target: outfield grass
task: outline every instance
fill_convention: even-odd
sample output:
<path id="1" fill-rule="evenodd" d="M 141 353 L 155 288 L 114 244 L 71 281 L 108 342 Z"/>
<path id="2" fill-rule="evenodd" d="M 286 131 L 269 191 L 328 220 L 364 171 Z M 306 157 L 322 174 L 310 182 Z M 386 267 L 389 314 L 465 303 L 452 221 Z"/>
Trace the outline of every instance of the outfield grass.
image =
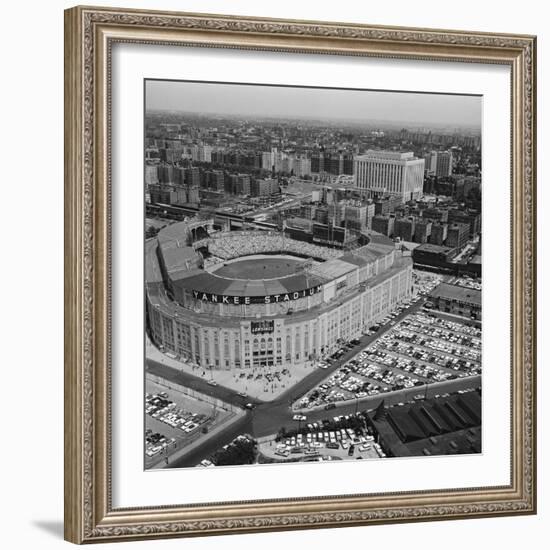
<path id="1" fill-rule="evenodd" d="M 259 280 L 264 279 L 271 279 L 288 276 L 294 274 L 298 265 L 304 260 L 275 257 L 269 258 L 245 259 L 229 263 L 215 270 L 216 275 L 227 278 Z"/>

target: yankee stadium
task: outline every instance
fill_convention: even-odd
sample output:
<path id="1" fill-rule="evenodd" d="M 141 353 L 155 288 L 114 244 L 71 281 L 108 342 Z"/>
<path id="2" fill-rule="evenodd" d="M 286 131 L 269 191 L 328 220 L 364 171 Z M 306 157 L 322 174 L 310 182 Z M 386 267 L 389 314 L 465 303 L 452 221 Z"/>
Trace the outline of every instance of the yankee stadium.
<path id="1" fill-rule="evenodd" d="M 353 247 L 339 249 L 291 238 L 283 231 L 252 229 L 236 231 L 214 231 L 212 220 L 178 222 L 167 226 L 145 244 L 146 308 L 148 334 L 156 346 L 184 361 L 212 369 L 252 368 L 278 366 L 289 368 L 326 357 L 345 342 L 359 336 L 370 326 L 387 315 L 397 303 L 410 297 L 412 285 L 412 260 L 395 249 L 394 243 L 387 237 L 372 231 L 361 232 Z"/>

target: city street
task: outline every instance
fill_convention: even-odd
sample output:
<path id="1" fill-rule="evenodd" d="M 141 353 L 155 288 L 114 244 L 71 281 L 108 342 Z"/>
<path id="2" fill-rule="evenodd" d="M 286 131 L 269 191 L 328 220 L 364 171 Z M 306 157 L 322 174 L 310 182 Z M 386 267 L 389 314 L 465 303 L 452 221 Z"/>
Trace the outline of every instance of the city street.
<path id="1" fill-rule="evenodd" d="M 244 408 L 248 404 L 252 404 L 255 408 L 246 411 L 246 415 L 217 436 L 206 441 L 179 459 L 173 461 L 168 467 L 173 468 L 194 466 L 240 434 L 247 433 L 257 438 L 277 433 L 281 428 L 290 429 L 298 427 L 298 422 L 292 419 L 295 413 L 292 409 L 292 404 L 313 387 L 354 357 L 393 326 L 388 323 L 380 328 L 375 334 L 361 337 L 360 344 L 345 353 L 339 360 L 335 361 L 326 369 L 316 369 L 294 386 L 271 402 L 264 402 L 240 395 L 235 391 L 220 385 L 212 386 L 204 379 L 149 359 L 147 363 L 147 371 L 175 383 L 189 387 L 199 392 L 215 397 Z M 307 423 L 317 421 L 339 415 L 351 414 L 361 410 L 373 410 L 383 401 L 388 405 L 393 405 L 411 400 L 416 395 L 427 397 L 477 387 L 481 384 L 481 376 L 464 378 L 416 387 L 355 400 L 340 402 L 331 410 L 326 410 L 322 407 L 307 412 Z M 420 300 L 406 309 L 394 319 L 395 324 L 408 315 L 421 309 L 424 301 Z"/>

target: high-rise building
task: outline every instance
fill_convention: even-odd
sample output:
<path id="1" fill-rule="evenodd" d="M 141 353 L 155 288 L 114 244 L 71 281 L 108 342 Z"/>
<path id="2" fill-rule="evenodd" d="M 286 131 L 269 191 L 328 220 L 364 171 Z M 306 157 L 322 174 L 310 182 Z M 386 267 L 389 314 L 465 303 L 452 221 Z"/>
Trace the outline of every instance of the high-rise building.
<path id="1" fill-rule="evenodd" d="M 356 187 L 369 196 L 394 195 L 399 196 L 403 203 L 409 200 L 422 198 L 423 189 L 424 169 L 424 159 L 416 158 L 412 152 L 374 151 L 368 151 L 364 154 L 355 157 L 354 168 L 354 182 Z"/>
<path id="2" fill-rule="evenodd" d="M 345 207 L 342 202 L 334 202 L 327 205 L 328 213 L 328 220 L 335 226 L 339 226 L 343 225 Z"/>
<path id="3" fill-rule="evenodd" d="M 431 228 L 430 243 L 440 246 L 446 241 L 447 237 L 448 225 L 444 223 L 433 223 Z"/>
<path id="4" fill-rule="evenodd" d="M 399 237 L 403 240 L 406 241 L 412 242 L 414 237 L 415 229 L 415 218 L 411 216 L 404 218 L 396 218 L 394 226 L 394 236 Z"/>
<path id="5" fill-rule="evenodd" d="M 205 187 L 219 191 L 224 191 L 224 174 L 223 170 L 213 170 L 206 173 L 205 182 Z"/>
<path id="6" fill-rule="evenodd" d="M 185 169 L 185 184 L 188 186 L 200 186 L 200 171 L 198 167 L 189 167 Z"/>
<path id="7" fill-rule="evenodd" d="M 435 207 L 427 207 L 422 212 L 422 217 L 427 220 L 434 222 L 448 222 L 448 211 L 449 210 Z"/>
<path id="8" fill-rule="evenodd" d="M 146 185 L 148 185 L 155 184 L 159 182 L 158 175 L 158 169 L 157 165 L 146 165 L 145 168 L 145 181 Z"/>
<path id="9" fill-rule="evenodd" d="M 329 220 L 328 206 L 323 206 L 316 209 L 313 215 L 313 220 L 322 224 L 327 224 Z"/>
<path id="10" fill-rule="evenodd" d="M 202 162 L 205 162 L 210 163 L 212 159 L 211 160 L 212 147 L 207 145 L 204 145 L 199 147 L 198 152 L 198 160 Z"/>
<path id="11" fill-rule="evenodd" d="M 470 235 L 473 236 L 481 231 L 481 218 L 479 214 L 475 211 L 467 210 L 451 209 L 448 213 L 448 218 L 449 222 L 456 223 L 461 223 L 468 224 L 470 229 Z"/>
<path id="12" fill-rule="evenodd" d="M 280 190 L 278 180 L 269 178 L 267 179 L 258 179 L 253 182 L 251 186 L 251 191 L 254 196 L 269 196 L 278 193 Z"/>
<path id="13" fill-rule="evenodd" d="M 233 194 L 242 195 L 250 195 L 250 176 L 247 174 L 231 174 L 230 179 L 230 187 L 229 192 Z"/>
<path id="14" fill-rule="evenodd" d="M 175 185 L 184 185 L 185 183 L 185 169 L 182 167 L 178 166 L 174 166 L 173 169 L 173 181 Z"/>
<path id="15" fill-rule="evenodd" d="M 458 248 L 463 246 L 467 243 L 469 236 L 470 231 L 470 227 L 468 224 L 460 223 L 454 223 L 448 227 L 447 235 L 446 246 L 453 248 Z"/>
<path id="16" fill-rule="evenodd" d="M 159 204 L 157 203 L 166 204 L 170 204 L 170 195 L 172 188 L 171 186 L 159 184 L 151 184 L 149 187 L 150 202 L 153 204 Z"/>
<path id="17" fill-rule="evenodd" d="M 383 215 L 377 214 L 372 219 L 372 230 L 379 233 L 389 237 L 393 235 L 394 231 L 395 217 L 394 215 Z"/>
<path id="18" fill-rule="evenodd" d="M 165 158 L 166 162 L 171 163 L 175 163 L 181 160 L 183 155 L 183 150 L 182 148 L 176 149 L 170 148 L 165 150 Z"/>
<path id="19" fill-rule="evenodd" d="M 188 203 L 194 204 L 198 204 L 200 199 L 199 200 L 200 195 L 198 186 L 192 186 L 187 188 L 187 199 Z"/>
<path id="20" fill-rule="evenodd" d="M 422 244 L 427 243 L 429 238 L 431 234 L 432 222 L 428 220 L 417 219 L 415 227 L 414 242 Z"/>
<path id="21" fill-rule="evenodd" d="M 211 162 L 215 164 L 224 164 L 224 153 L 223 149 L 216 149 L 211 151 Z"/>
<path id="22" fill-rule="evenodd" d="M 262 169 L 270 171 L 276 170 L 276 160 L 277 150 L 270 150 L 272 151 L 262 152 L 262 160 L 261 165 Z"/>
<path id="23" fill-rule="evenodd" d="M 379 197 L 374 200 L 375 215 L 379 215 L 377 214 L 383 215 L 394 212 L 396 208 L 402 204 L 401 198 L 397 195 L 391 195 L 384 197 Z"/>
<path id="24" fill-rule="evenodd" d="M 352 175 L 353 173 L 354 157 L 352 153 L 339 151 L 328 151 L 320 150 L 313 153 L 311 157 L 311 172 L 316 173 L 326 172 L 335 175 L 342 175 L 340 174 Z"/>
<path id="25" fill-rule="evenodd" d="M 373 202 L 369 201 L 366 206 L 366 217 L 367 215 L 366 224 L 368 229 L 372 229 L 372 221 L 374 217 L 375 213 L 375 206 Z"/>
<path id="26" fill-rule="evenodd" d="M 172 185 L 156 184 L 152 184 L 149 188 L 150 198 L 151 204 L 165 204 L 169 205 L 176 204 L 183 204 L 187 202 L 187 189 L 184 187 L 176 187 Z"/>
<path id="27" fill-rule="evenodd" d="M 198 161 L 199 159 L 199 146 L 195 144 L 194 144 L 189 147 L 188 148 L 187 152 L 185 155 L 186 158 L 190 158 L 193 161 Z"/>
<path id="28" fill-rule="evenodd" d="M 438 177 L 447 177 L 451 175 L 452 171 L 452 164 L 453 156 L 452 151 L 432 151 L 430 157 L 430 165 L 428 169 L 428 172 Z"/>
<path id="29" fill-rule="evenodd" d="M 315 213 L 318 208 L 317 204 L 308 203 L 306 204 L 301 205 L 300 210 L 301 217 L 305 218 L 303 219 L 313 220 L 315 216 Z"/>
<path id="30" fill-rule="evenodd" d="M 369 214 L 373 209 L 372 203 L 367 203 L 356 200 L 345 200 L 335 204 L 341 207 L 340 222 L 336 224 L 347 228 L 347 229 L 359 231 L 363 230 L 368 226 Z M 334 206 L 333 205 L 329 206 L 329 209 Z"/>
<path id="31" fill-rule="evenodd" d="M 312 171 L 311 168 L 311 160 L 306 157 L 297 157 L 293 159 L 292 168 L 295 176 L 299 177 L 310 176 Z"/>
<path id="32" fill-rule="evenodd" d="M 182 186 L 175 186 L 171 194 L 170 200 L 170 204 L 181 205 L 188 203 L 188 197 L 187 188 Z"/>
<path id="33" fill-rule="evenodd" d="M 169 149 L 173 149 L 182 150 L 182 142 L 179 140 L 170 139 L 166 139 L 165 142 L 165 147 Z"/>
<path id="34" fill-rule="evenodd" d="M 315 151 L 311 157 L 311 173 L 320 173 L 324 171 L 324 155 L 322 151 Z"/>
<path id="35" fill-rule="evenodd" d="M 169 164 L 162 164 L 158 166 L 158 179 L 160 183 L 173 183 L 173 178 L 174 166 Z"/>

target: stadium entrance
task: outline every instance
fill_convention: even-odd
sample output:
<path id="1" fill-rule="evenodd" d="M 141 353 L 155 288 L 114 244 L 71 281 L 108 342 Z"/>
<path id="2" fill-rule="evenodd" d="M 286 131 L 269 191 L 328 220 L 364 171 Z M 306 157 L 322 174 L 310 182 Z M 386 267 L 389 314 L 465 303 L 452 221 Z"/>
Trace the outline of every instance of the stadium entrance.
<path id="1" fill-rule="evenodd" d="M 276 362 L 275 357 L 274 342 L 273 337 L 269 336 L 270 337 L 258 337 L 253 339 L 252 344 L 252 367 L 268 367 L 275 366 Z M 278 364 L 281 364 L 280 357 Z"/>

